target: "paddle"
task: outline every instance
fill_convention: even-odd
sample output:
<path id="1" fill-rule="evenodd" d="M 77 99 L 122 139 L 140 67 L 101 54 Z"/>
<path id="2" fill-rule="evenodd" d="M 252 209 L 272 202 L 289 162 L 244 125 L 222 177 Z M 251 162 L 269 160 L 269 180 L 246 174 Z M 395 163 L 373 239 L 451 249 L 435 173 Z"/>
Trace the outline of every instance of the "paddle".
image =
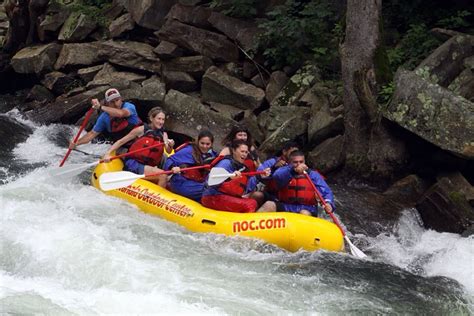
<path id="1" fill-rule="evenodd" d="M 223 182 L 228 178 L 237 175 L 234 173 L 229 173 L 226 169 L 219 167 L 214 167 L 216 168 L 212 168 L 210 172 L 208 181 L 208 185 L 211 186 L 219 184 Z M 264 174 L 267 172 L 265 171 L 256 171 L 254 172 L 245 172 L 240 174 L 243 176 L 252 176 L 257 175 Z"/>
<path id="2" fill-rule="evenodd" d="M 82 124 L 81 125 L 79 130 L 77 134 L 73 140 L 74 145 L 75 144 L 79 138 L 82 132 L 90 118 L 94 110 L 95 109 L 91 107 L 86 114 L 85 118 Z M 59 167 L 62 167 L 64 164 L 69 155 L 70 155 L 72 148 L 68 148 L 68 150 L 66 154 L 60 163 Z"/>
<path id="3" fill-rule="evenodd" d="M 337 225 L 349 246 L 352 255 L 359 258 L 364 258 L 368 256 L 365 254 L 352 243 L 346 234 L 341 225 L 338 219 L 334 216 L 333 212 L 328 212 L 325 207 L 327 203 L 326 202 L 319 191 L 314 184 L 311 179 L 308 173 L 304 172 L 305 175 L 309 182 L 310 182 L 315 193 L 322 204 L 324 209 L 328 215 L 332 218 L 333 222 Z"/>
<path id="4" fill-rule="evenodd" d="M 71 164 L 61 167 L 55 168 L 49 171 L 50 176 L 54 177 L 63 176 L 69 176 L 71 177 L 77 175 L 93 166 L 106 161 L 102 158 L 101 160 L 94 162 L 83 164 Z M 163 146 L 163 143 L 159 143 L 152 146 L 142 148 L 122 154 L 116 156 L 110 157 L 110 161 L 111 160 L 128 156 L 133 154 L 139 152 L 153 148 Z"/>
<path id="5" fill-rule="evenodd" d="M 100 188 L 105 191 L 107 191 L 129 186 L 138 179 L 151 177 L 164 174 L 171 174 L 173 173 L 172 169 L 167 171 L 161 171 L 153 174 L 143 175 L 139 175 L 131 172 L 123 171 L 105 173 L 100 176 L 99 180 Z M 203 165 L 201 166 L 197 166 L 185 168 L 181 168 L 181 171 L 185 171 L 206 168 L 210 168 L 212 165 Z"/>

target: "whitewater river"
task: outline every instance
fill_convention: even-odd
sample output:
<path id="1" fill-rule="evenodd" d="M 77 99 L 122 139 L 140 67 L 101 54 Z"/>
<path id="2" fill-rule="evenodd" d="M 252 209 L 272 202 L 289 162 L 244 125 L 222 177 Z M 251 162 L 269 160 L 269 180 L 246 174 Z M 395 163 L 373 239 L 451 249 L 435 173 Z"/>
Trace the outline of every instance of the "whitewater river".
<path id="1" fill-rule="evenodd" d="M 84 315 L 107 314 L 138 315 L 148 314 L 229 315 L 307 314 L 326 315 L 358 314 L 469 315 L 474 313 L 474 240 L 456 235 L 424 230 L 419 225 L 413 211 L 406 210 L 394 229 L 376 237 L 350 236 L 370 256 L 370 260 L 358 260 L 349 255 L 324 252 L 310 253 L 306 252 L 290 253 L 255 240 L 189 232 L 174 224 L 139 212 L 133 205 L 105 195 L 88 185 L 88 172 L 70 180 L 52 179 L 47 170 L 56 166 L 64 155 L 67 142 L 77 130 L 65 125 L 39 126 L 23 119 L 14 110 L 0 115 L 1 157 L 0 168 L 0 315 Z M 94 162 L 94 156 L 73 152 L 67 163 Z M 103 154 L 107 146 L 92 144 L 79 148 L 92 154 Z"/>

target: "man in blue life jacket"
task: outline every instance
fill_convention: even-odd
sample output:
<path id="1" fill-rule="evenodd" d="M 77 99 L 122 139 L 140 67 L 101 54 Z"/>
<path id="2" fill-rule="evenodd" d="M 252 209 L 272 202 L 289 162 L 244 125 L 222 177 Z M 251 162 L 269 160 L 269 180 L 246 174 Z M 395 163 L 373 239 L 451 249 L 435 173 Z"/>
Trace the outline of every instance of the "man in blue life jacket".
<path id="1" fill-rule="evenodd" d="M 298 213 L 306 215 L 317 216 L 318 212 L 317 205 L 318 201 L 314 190 L 305 173 L 307 173 L 312 182 L 325 200 L 326 204 L 325 209 L 328 213 L 332 212 L 335 208 L 334 198 L 331 190 L 320 174 L 314 170 L 310 170 L 305 163 L 304 153 L 298 150 L 291 152 L 289 159 L 289 164 L 281 167 L 275 171 L 271 178 L 276 182 L 277 192 L 277 201 L 266 201 L 258 211 L 261 212 L 271 212 L 278 211 Z"/>
<path id="2" fill-rule="evenodd" d="M 143 124 L 138 115 L 135 107 L 132 103 L 124 102 L 118 90 L 112 87 L 105 92 L 105 98 L 103 106 L 100 104 L 98 99 L 92 99 L 91 103 L 93 108 L 102 111 L 91 131 L 90 131 L 85 135 L 78 139 L 76 143 L 71 142 L 69 146 L 72 149 L 79 145 L 86 144 L 101 134 L 110 140 L 114 142 L 120 139 L 129 133 L 132 129 Z"/>

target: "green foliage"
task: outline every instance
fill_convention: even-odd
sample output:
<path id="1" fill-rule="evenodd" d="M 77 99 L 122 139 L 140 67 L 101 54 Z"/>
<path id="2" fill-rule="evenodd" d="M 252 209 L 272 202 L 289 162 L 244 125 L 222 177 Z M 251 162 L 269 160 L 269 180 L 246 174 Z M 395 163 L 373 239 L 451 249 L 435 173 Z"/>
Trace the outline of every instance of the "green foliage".
<path id="1" fill-rule="evenodd" d="M 383 85 L 380 90 L 378 94 L 378 100 L 377 100 L 379 104 L 387 104 L 390 100 L 392 97 L 395 90 L 395 87 L 393 81 L 385 85 Z"/>
<path id="2" fill-rule="evenodd" d="M 100 9 L 103 9 L 109 7 L 112 3 L 112 1 L 110 0 L 82 0 L 83 4 L 86 6 L 92 7 L 96 7 Z"/>
<path id="3" fill-rule="evenodd" d="M 420 23 L 418 24 L 412 24 L 406 34 L 402 38 L 395 48 L 387 50 L 387 54 L 389 59 L 392 70 L 395 71 L 398 67 L 403 65 L 406 68 L 412 70 L 434 49 L 441 44 L 441 41 L 435 38 L 424 23 Z"/>
<path id="4" fill-rule="evenodd" d="M 437 24 L 442 27 L 450 29 L 458 29 L 467 27 L 471 26 L 467 19 L 471 14 L 469 11 L 463 10 L 461 11 L 456 11 L 455 15 L 444 18 L 440 20 Z"/>
<path id="5" fill-rule="evenodd" d="M 263 50 L 263 54 L 266 58 L 266 64 L 276 68 L 280 68 L 286 65 L 291 65 L 299 63 L 306 60 L 311 60 L 316 62 L 320 68 L 326 68 L 338 53 L 337 45 L 340 38 L 341 28 L 336 28 L 337 13 L 332 1 L 328 0 L 300 1 L 288 0 L 284 5 L 275 7 L 274 10 L 268 13 L 268 19 L 260 24 L 264 31 L 259 38 L 259 47 Z M 333 36 L 333 31 L 338 33 L 337 37 Z"/>
<path id="6" fill-rule="evenodd" d="M 222 13 L 228 16 L 239 18 L 254 18 L 257 14 L 256 6 L 257 4 L 257 0 L 234 0 L 230 1 L 220 0 L 212 0 L 210 6 L 212 8 L 216 8 L 220 9 Z"/>
<path id="7" fill-rule="evenodd" d="M 105 27 L 109 25 L 111 21 L 106 17 L 105 17 L 104 13 L 107 9 L 111 7 L 112 3 L 110 0 L 83 0 L 82 3 L 76 3 L 70 6 L 73 12 L 79 12 L 91 18 L 99 24 L 100 26 Z"/>

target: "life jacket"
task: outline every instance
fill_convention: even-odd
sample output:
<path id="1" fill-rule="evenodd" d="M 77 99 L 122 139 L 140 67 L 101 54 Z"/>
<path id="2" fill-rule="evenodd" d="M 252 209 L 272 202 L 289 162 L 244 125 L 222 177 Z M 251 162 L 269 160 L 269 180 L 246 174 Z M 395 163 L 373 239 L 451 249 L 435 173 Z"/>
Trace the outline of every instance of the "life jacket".
<path id="1" fill-rule="evenodd" d="M 267 192 L 274 193 L 278 191 L 277 184 L 275 180 L 273 179 L 261 179 L 261 182 L 265 184 L 265 191 Z M 271 174 L 272 174 L 280 167 L 275 167 L 275 165 L 273 166 L 271 168 Z M 279 161 L 282 160 L 286 161 L 283 156 L 281 156 L 276 160 L 275 164 Z"/>
<path id="2" fill-rule="evenodd" d="M 140 137 L 131 145 L 129 150 L 130 152 L 139 149 L 156 145 L 158 143 L 163 143 L 163 130 L 154 130 L 150 128 L 148 124 L 145 124 L 144 129 L 144 135 Z M 163 156 L 164 148 L 164 143 L 163 146 L 160 146 L 146 150 L 141 151 L 134 154 L 130 155 L 130 158 L 134 159 L 143 164 L 151 166 L 156 166 L 160 164 Z"/>
<path id="3" fill-rule="evenodd" d="M 311 184 L 305 175 L 297 175 L 291 179 L 286 187 L 278 191 L 278 198 L 280 202 L 292 204 L 315 205 L 317 201 L 314 190 Z"/>
<path id="4" fill-rule="evenodd" d="M 121 117 L 123 118 L 115 117 L 110 117 L 111 129 L 111 131 L 107 133 L 108 138 L 109 138 L 114 142 L 115 142 L 120 139 L 127 135 L 130 131 L 137 127 L 142 125 L 143 124 L 140 119 L 136 125 L 132 124 L 128 121 L 128 117 Z"/>
<path id="5" fill-rule="evenodd" d="M 248 178 L 248 177 L 244 176 L 234 179 L 227 179 L 224 183 L 220 184 L 217 190 L 222 193 L 237 197 L 241 197 L 245 192 L 247 186 Z M 231 159 L 232 163 L 232 170 L 238 170 L 242 172 L 247 172 L 248 170 L 245 164 L 240 163 L 227 156 L 226 159 Z"/>
<path id="6" fill-rule="evenodd" d="M 192 170 L 182 171 L 181 174 L 184 178 L 198 182 L 204 182 L 209 172 L 209 168 L 204 168 L 200 169 L 196 169 Z M 202 165 L 210 164 L 212 160 L 214 160 L 215 156 L 211 153 L 206 153 L 202 154 L 201 152 L 201 155 L 203 163 Z M 193 164 L 182 164 L 178 167 L 183 168 L 184 168 L 201 165 L 202 164 L 195 163 Z M 175 154 L 177 152 L 188 145 L 189 145 L 189 141 L 180 146 L 175 150 Z"/>

